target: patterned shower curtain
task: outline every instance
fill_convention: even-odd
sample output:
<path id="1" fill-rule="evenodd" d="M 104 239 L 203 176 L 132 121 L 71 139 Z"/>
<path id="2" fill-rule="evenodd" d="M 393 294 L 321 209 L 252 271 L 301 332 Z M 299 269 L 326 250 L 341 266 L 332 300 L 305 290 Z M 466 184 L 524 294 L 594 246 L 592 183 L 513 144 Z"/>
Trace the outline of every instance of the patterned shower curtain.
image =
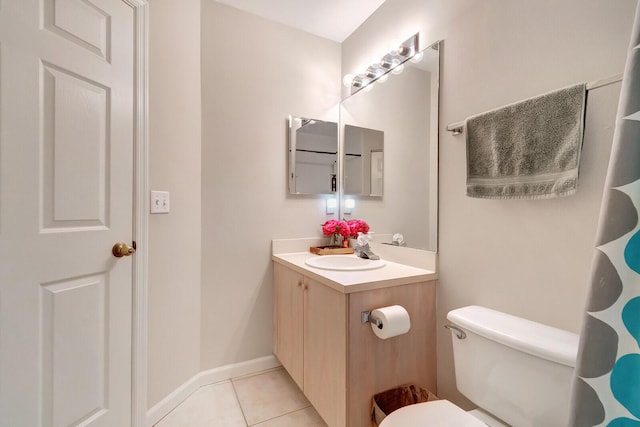
<path id="1" fill-rule="evenodd" d="M 574 383 L 570 427 L 640 427 L 640 160 L 640 4 L 637 10 L 624 76 L 611 157 L 605 187 L 605 191 L 598 230 L 591 280 L 591 286 L 583 326 Z"/>

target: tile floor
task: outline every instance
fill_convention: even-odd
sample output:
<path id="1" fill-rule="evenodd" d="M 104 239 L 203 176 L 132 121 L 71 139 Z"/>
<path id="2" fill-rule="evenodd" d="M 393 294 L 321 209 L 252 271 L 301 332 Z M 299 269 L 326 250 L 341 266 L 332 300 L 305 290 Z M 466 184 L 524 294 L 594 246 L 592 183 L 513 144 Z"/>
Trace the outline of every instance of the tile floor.
<path id="1" fill-rule="evenodd" d="M 202 387 L 194 393 L 153 427 L 245 427 L 249 426 L 270 427 L 326 427 L 326 425 L 290 377 L 282 367 L 268 371 Z"/>

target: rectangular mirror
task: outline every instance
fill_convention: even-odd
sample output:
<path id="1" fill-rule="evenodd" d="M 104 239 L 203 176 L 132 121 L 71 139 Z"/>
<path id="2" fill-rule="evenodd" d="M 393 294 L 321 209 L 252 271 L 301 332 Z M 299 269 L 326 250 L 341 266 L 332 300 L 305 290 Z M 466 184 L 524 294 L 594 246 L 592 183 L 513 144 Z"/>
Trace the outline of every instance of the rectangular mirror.
<path id="1" fill-rule="evenodd" d="M 327 194 L 335 193 L 337 189 L 338 133 L 338 124 L 333 122 L 301 117 L 290 116 L 288 120 L 289 158 L 289 168 L 288 172 L 289 182 L 289 193 L 302 195 Z"/>
<path id="2" fill-rule="evenodd" d="M 401 72 L 395 70 L 343 100 L 340 110 L 343 175 L 341 205 L 341 217 L 365 219 L 375 233 L 377 242 L 391 243 L 391 235 L 401 233 L 407 246 L 433 251 L 437 251 L 438 126 L 439 68 L 439 42 L 423 50 L 411 60 L 404 63 Z M 355 199 L 349 213 L 343 208 L 346 199 Z"/>

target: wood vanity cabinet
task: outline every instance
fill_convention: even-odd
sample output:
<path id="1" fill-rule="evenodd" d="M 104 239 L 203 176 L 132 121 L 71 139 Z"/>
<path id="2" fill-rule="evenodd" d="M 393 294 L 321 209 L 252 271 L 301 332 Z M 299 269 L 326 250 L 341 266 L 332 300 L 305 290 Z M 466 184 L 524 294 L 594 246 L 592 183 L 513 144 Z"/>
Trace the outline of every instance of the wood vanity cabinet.
<path id="1" fill-rule="evenodd" d="M 274 353 L 314 407 L 330 427 L 371 427 L 371 401 L 374 394 L 402 384 L 415 383 L 434 392 L 436 384 L 435 319 L 435 281 L 412 283 L 350 293 L 341 292 L 274 261 L 273 301 L 274 305 Z M 377 338 L 371 330 L 370 324 L 361 324 L 361 312 L 398 303 L 406 308 L 411 318 L 411 330 L 407 334 L 384 340 Z"/>
<path id="2" fill-rule="evenodd" d="M 309 400 L 330 426 L 345 426 L 344 419 L 346 404 L 346 337 L 345 333 L 346 315 L 346 303 L 344 295 L 279 264 L 274 264 L 274 353 Z"/>

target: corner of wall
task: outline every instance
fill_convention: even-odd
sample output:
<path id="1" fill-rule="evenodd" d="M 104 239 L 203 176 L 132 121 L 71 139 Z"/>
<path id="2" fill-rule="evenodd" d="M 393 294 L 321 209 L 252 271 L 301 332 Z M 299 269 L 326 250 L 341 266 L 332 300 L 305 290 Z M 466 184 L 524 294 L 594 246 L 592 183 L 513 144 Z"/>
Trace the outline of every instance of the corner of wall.
<path id="1" fill-rule="evenodd" d="M 152 407 L 200 370 L 201 224 L 201 115 L 200 30 L 201 0 L 196 0 L 153 0 L 150 4 L 149 70 L 150 186 L 152 190 L 165 190 L 170 192 L 172 211 L 168 214 L 154 214 L 149 217 L 149 289 L 148 408 Z"/>

